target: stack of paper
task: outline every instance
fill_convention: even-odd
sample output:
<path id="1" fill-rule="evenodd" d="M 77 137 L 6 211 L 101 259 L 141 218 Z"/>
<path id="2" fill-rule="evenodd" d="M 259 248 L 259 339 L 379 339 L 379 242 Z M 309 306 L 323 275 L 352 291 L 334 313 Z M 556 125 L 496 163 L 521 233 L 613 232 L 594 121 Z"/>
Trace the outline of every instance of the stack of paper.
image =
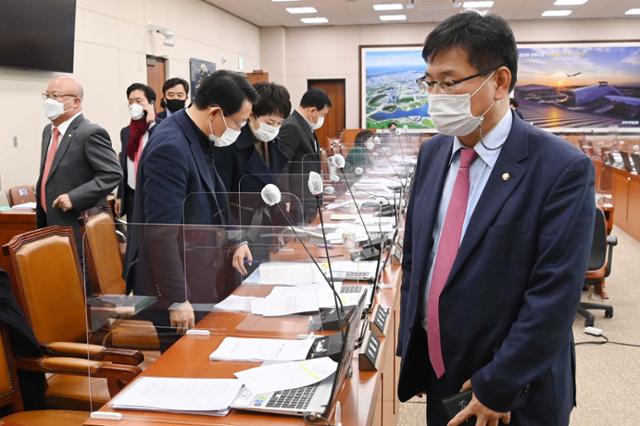
<path id="1" fill-rule="evenodd" d="M 274 316 L 280 316 L 308 312 L 318 312 L 320 307 L 318 299 L 313 291 L 309 292 L 308 286 L 294 287 L 275 287 L 267 297 L 263 298 L 257 298 L 251 302 L 251 311 L 253 315 Z"/>
<path id="2" fill-rule="evenodd" d="M 213 309 L 218 311 L 241 312 L 251 312 L 251 304 L 252 300 L 260 298 L 254 297 L 247 297 L 234 295 L 229 295 L 226 299 L 214 305 Z"/>
<path id="3" fill-rule="evenodd" d="M 293 340 L 284 339 L 252 338 L 226 337 L 215 351 L 208 356 L 211 361 L 246 361 L 250 362 L 271 361 L 297 361 L 306 359 L 314 342 L 313 338 Z"/>
<path id="4" fill-rule="evenodd" d="M 256 394 L 265 393 L 288 389 L 292 389 L 310 385 L 320 382 L 335 372 L 337 368 L 337 363 L 328 357 L 323 357 L 308 360 L 274 364 L 253 368 L 235 373 L 234 374 L 249 390 Z"/>
<path id="5" fill-rule="evenodd" d="M 242 282 L 246 284 L 277 285 L 298 285 L 319 283 L 325 281 L 321 273 L 313 263 L 293 262 L 269 262 L 262 264 L 248 277 Z"/>
<path id="6" fill-rule="evenodd" d="M 239 380 L 233 379 L 168 378 L 156 377 L 142 377 L 121 393 L 112 401 L 111 407 L 119 409 L 175 412 L 218 416 L 225 416 L 229 411 L 229 407 L 241 390 L 242 384 Z"/>

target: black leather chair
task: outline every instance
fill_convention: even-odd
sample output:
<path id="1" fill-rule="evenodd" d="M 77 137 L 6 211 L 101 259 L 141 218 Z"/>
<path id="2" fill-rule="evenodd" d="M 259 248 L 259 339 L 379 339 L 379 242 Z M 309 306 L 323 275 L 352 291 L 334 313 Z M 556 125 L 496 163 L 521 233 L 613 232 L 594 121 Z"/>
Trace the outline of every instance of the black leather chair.
<path id="1" fill-rule="evenodd" d="M 600 285 L 604 279 L 610 275 L 612 262 L 613 248 L 618 242 L 617 237 L 611 235 L 607 236 L 606 227 L 606 221 L 604 213 L 600 208 L 596 208 L 595 223 L 593 239 L 590 258 L 587 271 L 585 278 L 585 285 L 588 289 L 593 286 Z M 613 307 L 610 305 L 599 303 L 580 302 L 577 313 L 585 318 L 585 326 L 593 326 L 596 318 L 589 310 L 603 310 L 606 319 L 613 317 Z"/>

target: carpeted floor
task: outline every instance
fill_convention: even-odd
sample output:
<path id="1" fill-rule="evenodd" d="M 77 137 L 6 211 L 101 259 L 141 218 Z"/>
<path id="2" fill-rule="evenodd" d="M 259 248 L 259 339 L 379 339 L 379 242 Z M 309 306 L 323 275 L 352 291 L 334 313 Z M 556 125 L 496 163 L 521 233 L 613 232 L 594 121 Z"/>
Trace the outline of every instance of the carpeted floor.
<path id="1" fill-rule="evenodd" d="M 602 346 L 582 345 L 576 346 L 577 366 L 578 407 L 573 411 L 571 426 L 600 426 L 604 425 L 631 426 L 640 424 L 638 412 L 640 408 L 640 348 L 634 348 L 607 344 Z M 611 234 L 618 236 L 619 244 L 614 250 L 612 273 L 607 280 L 607 291 L 610 297 L 608 301 L 614 308 L 614 316 L 610 319 L 604 318 L 602 311 L 597 312 L 595 326 L 603 329 L 606 336 L 613 341 L 640 344 L 640 243 L 616 227 Z M 415 399 L 401 406 L 398 424 L 402 426 L 425 425 L 425 405 L 424 400 Z M 577 317 L 573 328 L 576 341 L 599 340 L 583 333 L 584 320 Z M 599 302 L 599 298 L 595 297 L 592 301 Z"/>

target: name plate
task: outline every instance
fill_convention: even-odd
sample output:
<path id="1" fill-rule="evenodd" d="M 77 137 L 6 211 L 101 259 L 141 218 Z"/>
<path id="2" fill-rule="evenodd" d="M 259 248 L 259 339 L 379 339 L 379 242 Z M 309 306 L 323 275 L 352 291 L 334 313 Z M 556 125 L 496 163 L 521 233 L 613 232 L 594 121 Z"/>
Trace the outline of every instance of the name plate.
<path id="1" fill-rule="evenodd" d="M 365 339 L 365 343 L 361 349 L 359 356 L 359 369 L 362 371 L 378 371 L 377 363 L 380 350 L 381 346 L 379 338 L 373 333 L 368 333 L 368 337 Z"/>
<path id="2" fill-rule="evenodd" d="M 385 328 L 386 324 L 389 314 L 389 308 L 385 308 L 380 305 L 379 304 L 372 319 L 371 329 L 374 334 L 378 337 L 383 337 L 385 334 Z"/>

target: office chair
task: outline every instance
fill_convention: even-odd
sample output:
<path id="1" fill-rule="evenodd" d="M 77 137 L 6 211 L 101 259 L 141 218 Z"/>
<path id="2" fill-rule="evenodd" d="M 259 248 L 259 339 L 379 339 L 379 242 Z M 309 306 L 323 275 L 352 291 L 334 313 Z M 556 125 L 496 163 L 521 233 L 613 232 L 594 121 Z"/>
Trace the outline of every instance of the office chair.
<path id="1" fill-rule="evenodd" d="M 602 283 L 604 279 L 610 275 L 612 262 L 613 251 L 613 247 L 617 245 L 617 237 L 611 235 L 607 236 L 606 227 L 606 221 L 604 213 L 601 208 L 596 208 L 594 232 L 589 262 L 587 272 L 585 276 L 585 286 L 590 287 L 598 285 Z M 600 303 L 580 302 L 577 313 L 581 316 L 585 318 L 585 326 L 593 326 L 595 321 L 595 316 L 588 310 L 603 310 L 606 319 L 613 317 L 613 306 Z"/>
<path id="2" fill-rule="evenodd" d="M 28 426 L 56 426 L 60 425 L 79 426 L 89 417 L 89 412 L 66 410 L 39 410 L 25 411 L 16 369 L 16 363 L 30 362 L 35 365 L 44 362 L 46 366 L 46 360 L 42 358 L 36 359 L 30 359 L 22 358 L 16 361 L 13 357 L 6 327 L 3 324 L 0 328 L 0 410 L 11 413 L 0 418 L 0 424 Z M 54 363 L 49 363 L 49 367 L 43 367 L 40 371 L 50 373 L 69 372 L 61 369 Z M 87 360 L 73 360 L 81 363 Z"/>
<path id="3" fill-rule="evenodd" d="M 14 236 L 10 242 L 3 247 L 5 255 L 9 256 L 12 267 L 12 289 L 44 353 L 48 355 L 83 359 L 92 364 L 77 370 L 82 375 L 52 374 L 47 379 L 47 405 L 59 408 L 89 410 L 110 400 L 124 384 L 142 370 L 138 366 L 144 358 L 140 351 L 128 349 L 116 349 L 88 343 L 96 340 L 87 327 L 87 308 L 73 232 L 69 227 L 52 226 Z M 107 366 L 114 374 L 110 376 L 101 372 Z"/>
<path id="4" fill-rule="evenodd" d="M 93 293 L 105 295 L 125 294 L 126 286 L 123 276 L 123 268 L 119 238 L 113 217 L 107 208 L 97 208 L 86 212 L 82 218 L 85 230 L 84 241 L 92 282 L 96 284 Z M 159 342 L 156 329 L 150 321 L 130 319 L 120 319 L 113 324 L 105 342 L 110 342 L 109 346 L 150 350 L 159 350 Z M 145 359 L 151 354 L 145 353 Z"/>
<path id="5" fill-rule="evenodd" d="M 30 202 L 36 202 L 35 194 L 32 187 L 24 185 L 25 186 L 21 186 L 13 187 L 8 190 L 8 198 L 9 204 L 12 208 L 15 205 Z"/>

